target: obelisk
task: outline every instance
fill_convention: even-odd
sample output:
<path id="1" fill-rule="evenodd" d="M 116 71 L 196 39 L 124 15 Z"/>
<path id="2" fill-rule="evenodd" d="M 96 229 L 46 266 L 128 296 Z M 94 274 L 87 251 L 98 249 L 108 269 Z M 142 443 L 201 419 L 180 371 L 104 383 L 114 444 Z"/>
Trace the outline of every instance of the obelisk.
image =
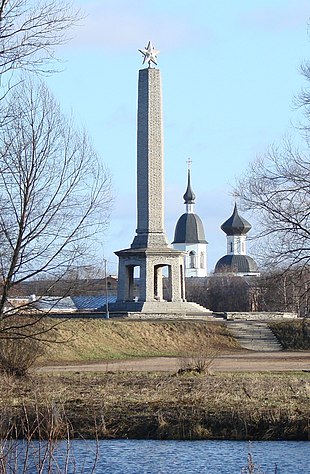
<path id="1" fill-rule="evenodd" d="M 156 63 L 158 51 L 149 42 L 146 48 L 140 51 L 144 57 L 143 64 L 147 63 L 148 67 L 139 71 L 138 88 L 137 139 L 137 225 L 136 234 L 130 248 L 115 252 L 119 259 L 117 303 L 113 306 L 115 311 L 132 313 L 137 312 L 160 314 L 184 311 L 185 293 L 184 266 L 184 252 L 172 248 L 168 243 L 164 229 L 164 170 L 163 137 L 162 104 L 160 71 L 150 66 Z M 136 286 L 135 270 L 138 266 L 139 272 L 139 282 Z M 162 271 L 166 267 L 166 275 L 163 279 Z M 139 295 L 134 294 L 138 285 Z"/>
<path id="2" fill-rule="evenodd" d="M 164 178 L 162 108 L 161 85 L 160 70 L 149 67 L 139 71 L 138 90 L 137 138 L 137 224 L 136 235 L 131 246 L 133 248 L 160 247 L 166 247 L 168 244 L 165 234 L 164 227 Z"/>

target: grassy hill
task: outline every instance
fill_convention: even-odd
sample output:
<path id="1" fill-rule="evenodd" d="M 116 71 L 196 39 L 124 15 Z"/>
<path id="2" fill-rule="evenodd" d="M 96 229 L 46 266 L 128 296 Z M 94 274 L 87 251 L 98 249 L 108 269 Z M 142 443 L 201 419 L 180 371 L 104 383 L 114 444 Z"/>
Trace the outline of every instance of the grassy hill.
<path id="1" fill-rule="evenodd" d="M 136 357 L 159 356 L 177 356 L 191 352 L 198 352 L 202 350 L 219 351 L 223 352 L 238 349 L 239 345 L 230 335 L 224 325 L 218 322 L 190 321 L 129 321 L 72 319 L 67 321 L 63 321 L 53 329 L 52 335 L 59 343 L 46 344 L 46 353 L 43 358 L 45 362 L 58 362 L 109 359 L 118 359 Z"/>

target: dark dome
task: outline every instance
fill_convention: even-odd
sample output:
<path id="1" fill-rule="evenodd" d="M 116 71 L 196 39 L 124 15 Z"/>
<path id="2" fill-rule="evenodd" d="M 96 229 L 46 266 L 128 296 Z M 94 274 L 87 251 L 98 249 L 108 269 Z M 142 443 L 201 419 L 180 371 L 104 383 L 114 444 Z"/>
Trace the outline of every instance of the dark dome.
<path id="1" fill-rule="evenodd" d="M 201 220 L 199 216 L 193 213 L 186 213 L 181 216 L 177 222 L 175 229 L 174 240 L 172 243 L 207 243 L 205 239 L 204 228 Z"/>
<path id="2" fill-rule="evenodd" d="M 226 221 L 222 224 L 221 228 L 226 234 L 227 235 L 244 235 L 251 229 L 251 225 L 247 220 L 243 218 L 238 214 L 237 205 L 235 204 L 234 210 L 232 216 Z"/>
<path id="3" fill-rule="evenodd" d="M 235 273 L 258 273 L 258 268 L 256 263 L 250 256 L 244 255 L 225 255 L 218 261 L 215 267 L 215 273 L 219 273 L 225 269 L 230 270 Z"/>

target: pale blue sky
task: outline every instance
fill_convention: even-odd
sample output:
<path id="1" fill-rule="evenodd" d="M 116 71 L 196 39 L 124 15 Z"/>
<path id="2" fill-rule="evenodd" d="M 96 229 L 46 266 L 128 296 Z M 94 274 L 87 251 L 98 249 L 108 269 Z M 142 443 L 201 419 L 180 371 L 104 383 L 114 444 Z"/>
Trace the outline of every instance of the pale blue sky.
<path id="1" fill-rule="evenodd" d="M 182 197 L 186 187 L 187 159 L 192 158 L 192 184 L 196 197 L 196 212 L 203 221 L 208 242 L 209 270 L 213 269 L 217 260 L 226 253 L 226 237 L 219 227 L 230 215 L 233 208 L 232 188 L 236 178 L 246 169 L 248 163 L 274 143 L 279 143 L 285 134 L 296 134 L 291 124 L 297 119 L 292 99 L 306 83 L 299 72 L 299 64 L 310 59 L 310 38 L 308 34 L 310 3 L 306 0 L 155 0 L 149 2 L 137 0 L 75 0 L 86 16 L 75 30 L 73 40 L 57 53 L 67 61 L 63 64 L 64 71 L 47 79 L 48 84 L 65 111 L 72 111 L 78 123 L 87 129 L 96 149 L 112 173 L 115 201 L 110 227 L 103 239 L 101 251 L 109 261 L 109 273 L 116 273 L 117 259 L 113 252 L 130 246 L 136 230 L 136 127 L 137 81 L 138 69 L 142 67 L 142 57 L 138 51 L 147 45 L 149 39 L 159 51 L 158 66 L 162 73 L 165 150 L 165 222 L 168 239 L 172 241 L 176 221 L 185 210 Z"/>

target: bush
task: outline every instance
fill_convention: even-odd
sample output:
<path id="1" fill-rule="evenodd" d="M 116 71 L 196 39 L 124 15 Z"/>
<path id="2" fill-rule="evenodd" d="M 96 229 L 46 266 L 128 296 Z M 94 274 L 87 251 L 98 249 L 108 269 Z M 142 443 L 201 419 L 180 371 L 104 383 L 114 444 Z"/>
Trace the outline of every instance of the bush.
<path id="1" fill-rule="evenodd" d="M 0 341 L 0 369 L 7 374 L 20 377 L 25 376 L 30 368 L 34 363 L 43 353 L 43 343 L 30 338 L 18 339 L 8 339 L 2 338 Z"/>
<path id="2" fill-rule="evenodd" d="M 178 371 L 179 375 L 186 373 L 206 374 L 210 373 L 211 366 L 215 359 L 217 355 L 217 351 L 211 350 L 203 350 L 195 352 L 190 352 L 181 356 L 180 359 L 180 367 Z"/>

